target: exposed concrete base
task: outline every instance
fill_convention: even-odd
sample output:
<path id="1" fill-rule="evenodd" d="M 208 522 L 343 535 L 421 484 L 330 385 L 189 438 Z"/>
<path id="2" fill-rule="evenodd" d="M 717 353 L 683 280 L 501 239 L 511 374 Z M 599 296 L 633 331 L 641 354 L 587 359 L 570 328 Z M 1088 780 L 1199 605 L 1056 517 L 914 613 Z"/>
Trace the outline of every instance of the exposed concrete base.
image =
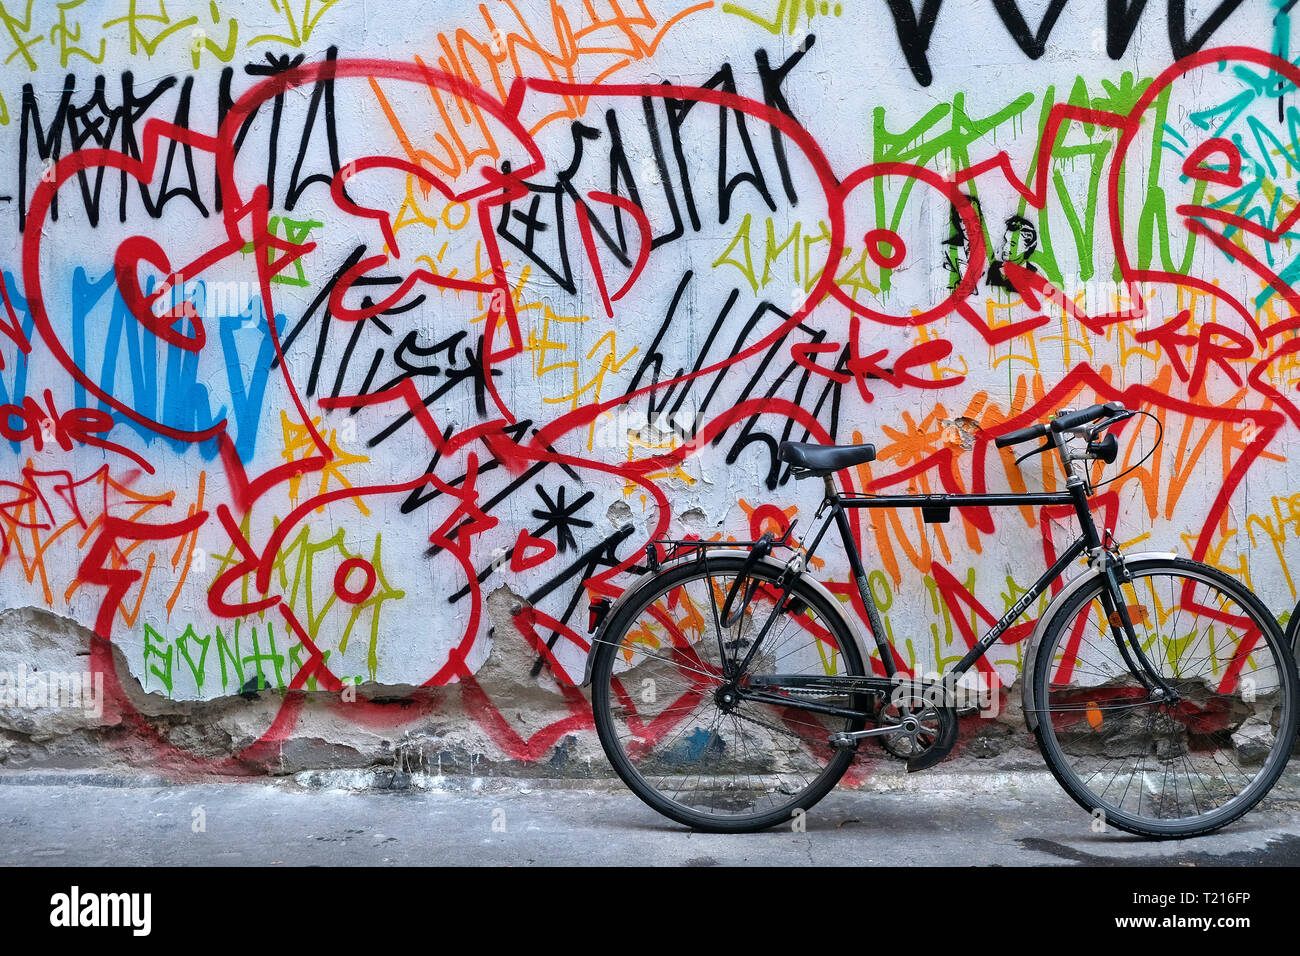
<path id="1" fill-rule="evenodd" d="M 93 640 L 111 657 L 120 692 L 116 698 L 106 682 L 108 701 L 99 715 L 74 707 L 0 707 L 0 771 L 102 770 L 117 774 L 156 773 L 173 780 L 232 775 L 294 775 L 314 771 L 349 771 L 369 789 L 421 788 L 421 781 L 461 778 L 522 777 L 596 781 L 613 775 L 590 723 L 588 701 L 559 686 L 544 667 L 532 677 L 536 657 L 509 623 L 512 594 L 503 587 L 489 597 L 488 610 L 502 635 L 470 687 L 455 684 L 437 688 L 361 685 L 355 694 L 268 689 L 207 701 L 177 701 L 143 690 L 116 646 L 109 646 L 75 623 L 34 607 L 0 612 L 0 671 L 23 667 L 32 674 L 86 672 Z M 994 718 L 962 717 L 958 745 L 942 766 L 950 772 L 1040 772 L 1045 766 L 1024 721 L 1018 684 L 1002 692 L 1001 709 Z M 866 741 L 844 784 L 851 787 L 874 774 L 901 772 L 900 764 L 872 741 Z M 281 711 L 294 716 L 276 728 Z"/>
<path id="2" fill-rule="evenodd" d="M 117 646 L 108 646 L 86 628 L 41 609 L 31 607 L 0 611 L 0 671 L 23 672 L 34 686 L 49 674 L 84 674 L 90 667 L 90 648 L 98 642 L 100 656 L 112 656 L 112 675 L 105 682 L 107 702 L 100 713 L 81 707 L 0 706 L 0 770 L 103 769 L 126 772 L 291 774 L 310 769 L 389 768 L 392 772 L 458 775 L 601 776 L 609 773 L 594 732 L 580 727 L 591 722 L 584 702 L 566 699 L 565 692 L 544 668 L 534 677 L 535 656 L 517 633 L 495 642 L 487 663 L 475 674 L 472 690 L 457 684 L 436 688 L 360 684 L 353 693 L 263 689 L 207 701 L 177 701 L 143 688 Z M 511 593 L 503 588 L 491 595 L 487 607 L 494 620 L 509 628 Z M 293 720 L 274 726 L 281 712 L 293 714 Z M 574 725 L 574 733 L 548 729 Z"/>

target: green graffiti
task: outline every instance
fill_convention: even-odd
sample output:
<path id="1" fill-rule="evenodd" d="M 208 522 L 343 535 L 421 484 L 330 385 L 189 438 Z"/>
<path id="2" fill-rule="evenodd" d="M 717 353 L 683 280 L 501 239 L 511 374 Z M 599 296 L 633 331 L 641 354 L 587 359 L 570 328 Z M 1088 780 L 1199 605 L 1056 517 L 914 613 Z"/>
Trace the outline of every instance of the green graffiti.
<path id="1" fill-rule="evenodd" d="M 290 0 L 267 0 L 273 9 L 282 15 L 288 31 L 287 34 L 264 34 L 256 36 L 248 41 L 248 46 L 266 42 L 283 44 L 299 47 L 308 42 L 324 14 L 337 4 L 340 0 L 319 0 L 313 15 L 313 0 L 303 0 L 300 14 L 295 10 Z"/>
<path id="2" fill-rule="evenodd" d="M 286 656 L 277 649 L 274 621 L 252 622 L 237 618 L 230 627 L 215 626 L 211 633 L 202 633 L 190 622 L 177 637 L 171 638 L 151 624 L 145 623 L 142 627 L 144 671 L 143 686 L 148 691 L 151 678 L 158 679 L 169 698 L 175 693 L 177 680 L 174 665 L 179 660 L 184 661 L 195 690 L 201 693 L 208 690 L 207 658 L 215 636 L 215 649 L 221 672 L 221 693 L 237 693 L 256 677 L 259 687 L 286 687 Z M 295 643 L 288 654 L 290 678 L 301 666 L 301 644 Z"/>
<path id="3" fill-rule="evenodd" d="M 296 245 L 303 245 L 313 229 L 322 227 L 323 223 L 314 219 L 296 220 L 281 216 L 273 216 L 268 221 L 268 233 L 273 236 L 280 235 L 289 243 Z M 300 256 L 292 262 L 293 274 L 277 273 L 271 277 L 270 282 L 298 287 L 307 287 L 311 285 L 311 280 L 305 273 L 302 266 L 303 258 Z M 279 253 L 274 248 L 267 248 L 267 265 L 273 264 Z M 250 241 L 242 247 L 241 252 L 247 255 L 253 251 L 253 245 Z"/>
<path id="4" fill-rule="evenodd" d="M 741 17 L 756 25 L 773 35 L 796 35 L 799 31 L 799 21 L 802 16 L 810 27 L 815 16 L 831 16 L 838 17 L 842 15 L 842 4 L 838 2 L 832 3 L 822 0 L 818 2 L 811 0 L 778 0 L 776 7 L 770 18 L 734 3 L 725 3 L 722 7 L 722 13 Z"/>

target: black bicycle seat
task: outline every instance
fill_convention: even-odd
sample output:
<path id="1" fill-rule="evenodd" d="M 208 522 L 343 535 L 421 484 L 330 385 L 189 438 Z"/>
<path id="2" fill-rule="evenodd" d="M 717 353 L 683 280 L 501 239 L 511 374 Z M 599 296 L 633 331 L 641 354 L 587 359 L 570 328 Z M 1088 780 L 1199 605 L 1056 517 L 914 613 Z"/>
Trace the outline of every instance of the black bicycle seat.
<path id="1" fill-rule="evenodd" d="M 842 469 L 874 460 L 877 452 L 873 444 L 845 445 L 826 445 L 785 441 L 778 446 L 778 457 L 796 469 L 809 475 L 826 475 Z"/>

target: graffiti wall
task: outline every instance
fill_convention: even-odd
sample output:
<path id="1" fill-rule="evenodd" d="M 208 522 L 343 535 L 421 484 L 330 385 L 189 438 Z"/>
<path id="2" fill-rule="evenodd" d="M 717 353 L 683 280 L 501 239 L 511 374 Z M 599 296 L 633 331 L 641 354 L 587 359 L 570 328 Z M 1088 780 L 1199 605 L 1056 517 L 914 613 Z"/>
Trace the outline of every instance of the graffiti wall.
<path id="1" fill-rule="evenodd" d="M 273 718 L 229 744 L 234 762 L 295 738 L 313 701 L 345 699 L 310 720 L 400 730 L 451 699 L 497 757 L 539 762 L 592 725 L 581 690 L 589 602 L 635 582 L 650 542 L 664 536 L 741 540 L 811 522 L 821 485 L 794 481 L 775 453 L 781 440 L 877 444 L 877 460 L 843 476 L 845 490 L 1055 490 L 1064 480 L 1045 458 L 1016 463 L 990 439 L 1064 407 L 1118 399 L 1155 417 L 1126 424 L 1116 465 L 1100 471 L 1099 513 L 1122 545 L 1191 554 L 1247 582 L 1280 617 L 1295 604 L 1300 507 L 1289 460 L 1300 429 L 1299 56 L 1294 0 L 1083 2 L 1079 0 L 758 0 L 430 3 L 413 0 L 0 0 L 0 606 L 39 608 L 90 629 L 82 659 L 104 676 L 107 711 L 175 760 L 201 759 L 134 709 L 128 690 L 178 702 L 272 700 Z M 898 661 L 916 672 L 951 666 L 1074 536 L 1068 514 L 1022 508 L 925 523 L 920 512 L 857 512 L 854 526 Z M 812 567 L 866 627 L 864 609 L 840 555 L 824 547 Z M 1017 680 L 1024 627 L 997 644 L 983 673 L 997 687 Z M 516 698 L 481 677 L 507 658 Z M 0 667 L 25 667 L 18 645 L 0 633 Z"/>

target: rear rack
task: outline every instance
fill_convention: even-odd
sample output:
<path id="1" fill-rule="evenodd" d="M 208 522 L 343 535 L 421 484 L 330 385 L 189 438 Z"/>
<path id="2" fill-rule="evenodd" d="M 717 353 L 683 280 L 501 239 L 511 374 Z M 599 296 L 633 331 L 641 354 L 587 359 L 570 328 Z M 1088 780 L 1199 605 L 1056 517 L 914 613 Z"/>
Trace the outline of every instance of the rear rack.
<path id="1" fill-rule="evenodd" d="M 710 549 L 735 549 L 755 551 L 761 556 L 777 548 L 794 548 L 790 538 L 799 519 L 794 519 L 788 526 L 781 538 L 777 539 L 769 531 L 755 541 L 707 541 L 693 538 L 681 539 L 653 539 L 646 549 L 647 565 L 652 572 L 658 572 L 661 561 L 657 551 L 662 548 L 664 552 L 662 561 L 669 561 L 694 553 L 698 559 L 702 559 Z"/>

